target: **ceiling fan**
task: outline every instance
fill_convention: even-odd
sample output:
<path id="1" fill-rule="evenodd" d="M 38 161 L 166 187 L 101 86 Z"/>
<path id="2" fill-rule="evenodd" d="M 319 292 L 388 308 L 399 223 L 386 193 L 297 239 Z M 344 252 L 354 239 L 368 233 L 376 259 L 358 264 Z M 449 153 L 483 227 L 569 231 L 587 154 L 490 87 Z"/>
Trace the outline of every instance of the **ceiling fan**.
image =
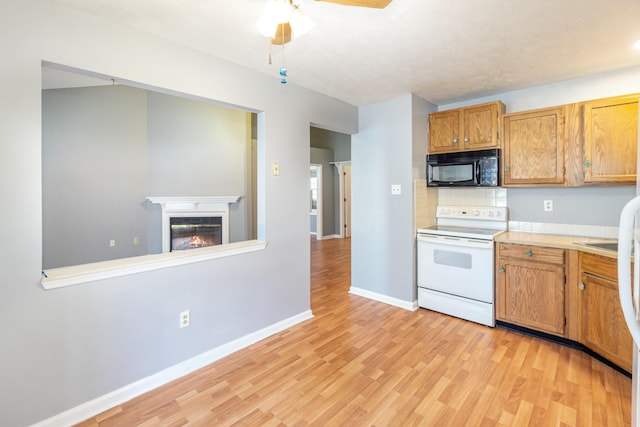
<path id="1" fill-rule="evenodd" d="M 271 44 L 278 45 L 283 45 L 291 41 L 295 34 L 296 36 L 301 35 L 309 31 L 313 24 L 308 18 L 303 15 L 296 1 L 292 0 L 267 0 L 267 3 L 264 14 L 258 22 L 258 27 L 261 33 L 271 38 Z M 315 0 L 341 5 L 382 9 L 389 5 L 392 0 Z"/>
<path id="2" fill-rule="evenodd" d="M 386 7 L 392 0 L 315 0 L 317 1 L 321 1 L 338 4 L 350 6 L 366 7 L 373 8 L 377 8 L 382 9 Z"/>

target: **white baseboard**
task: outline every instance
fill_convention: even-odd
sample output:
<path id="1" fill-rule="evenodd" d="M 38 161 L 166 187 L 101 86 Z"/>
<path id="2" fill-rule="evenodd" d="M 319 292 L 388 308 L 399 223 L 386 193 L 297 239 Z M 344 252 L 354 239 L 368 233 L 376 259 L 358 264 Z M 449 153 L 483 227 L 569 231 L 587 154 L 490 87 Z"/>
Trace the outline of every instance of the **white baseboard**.
<path id="1" fill-rule="evenodd" d="M 31 427 L 56 427 L 74 425 L 107 410 L 130 400 L 138 396 L 161 386 L 210 364 L 232 353 L 247 347 L 259 341 L 313 317 L 313 313 L 309 310 L 222 345 L 150 376 L 142 379 L 71 409 L 35 424 Z"/>
<path id="2" fill-rule="evenodd" d="M 326 235 L 322 237 L 322 240 L 333 239 L 341 238 L 342 237 L 338 234 L 334 234 L 330 235 Z"/>
<path id="3" fill-rule="evenodd" d="M 409 302 L 385 295 L 377 293 L 357 287 L 351 286 L 349 292 L 352 294 L 360 296 L 391 305 L 411 311 L 415 311 L 418 309 L 418 305 L 417 301 Z"/>

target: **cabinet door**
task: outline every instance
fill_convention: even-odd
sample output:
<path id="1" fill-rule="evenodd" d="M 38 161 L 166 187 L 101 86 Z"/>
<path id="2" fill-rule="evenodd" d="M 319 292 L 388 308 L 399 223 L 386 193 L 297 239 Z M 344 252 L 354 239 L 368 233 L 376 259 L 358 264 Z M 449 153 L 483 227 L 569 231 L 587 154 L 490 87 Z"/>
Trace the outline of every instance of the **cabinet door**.
<path id="1" fill-rule="evenodd" d="M 632 367 L 633 342 L 624 319 L 619 300 L 617 283 L 613 281 L 591 275 L 583 272 L 582 279 L 581 309 L 582 313 L 581 324 L 581 342 L 588 347 L 631 373 Z"/>
<path id="2" fill-rule="evenodd" d="M 452 110 L 429 114 L 429 153 L 448 152 L 460 150 L 461 145 L 459 140 L 460 122 L 460 110 Z"/>
<path id="3" fill-rule="evenodd" d="M 638 139 L 638 97 L 621 97 L 594 101 L 584 104 L 584 162 L 585 182 L 590 183 L 606 182 L 619 183 L 636 183 L 636 163 Z"/>
<path id="4" fill-rule="evenodd" d="M 541 263 L 535 263 L 514 259 L 501 257 L 498 264 L 497 285 L 497 319 L 541 331 L 563 336 L 565 327 L 564 278 L 564 266 Z"/>
<path id="5" fill-rule="evenodd" d="M 564 122 L 563 107 L 562 107 L 505 115 L 503 121 L 504 148 L 503 153 L 503 185 L 560 184 L 564 183 Z"/>
<path id="6" fill-rule="evenodd" d="M 462 144 L 464 150 L 475 150 L 499 147 L 498 128 L 498 120 L 499 114 L 498 107 L 498 103 L 489 103 L 462 109 Z"/>

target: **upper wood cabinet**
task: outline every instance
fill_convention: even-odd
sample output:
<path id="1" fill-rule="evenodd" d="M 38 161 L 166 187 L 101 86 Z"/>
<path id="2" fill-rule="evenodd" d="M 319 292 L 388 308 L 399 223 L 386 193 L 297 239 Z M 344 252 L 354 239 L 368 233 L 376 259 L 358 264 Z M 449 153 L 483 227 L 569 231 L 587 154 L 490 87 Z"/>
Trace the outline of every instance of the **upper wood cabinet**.
<path id="1" fill-rule="evenodd" d="M 503 172 L 503 185 L 508 186 L 539 184 L 564 184 L 564 127 L 565 107 L 550 108 L 503 115 L 503 150 L 502 154 Z"/>
<path id="2" fill-rule="evenodd" d="M 500 146 L 499 129 L 499 118 L 505 111 L 505 106 L 500 101 L 429 114 L 429 154 L 437 153 L 478 150 L 490 148 L 496 148 Z"/>
<path id="3" fill-rule="evenodd" d="M 635 183 L 636 177 L 638 134 L 638 95 L 619 97 L 590 101 L 583 104 L 584 170 L 584 183 Z"/>
<path id="4" fill-rule="evenodd" d="M 638 94 L 630 95 L 569 104 L 550 108 L 507 114 L 502 119 L 503 148 L 502 161 L 502 182 L 504 186 L 566 186 L 570 187 L 599 184 L 633 184 L 636 180 L 636 169 L 638 137 Z"/>

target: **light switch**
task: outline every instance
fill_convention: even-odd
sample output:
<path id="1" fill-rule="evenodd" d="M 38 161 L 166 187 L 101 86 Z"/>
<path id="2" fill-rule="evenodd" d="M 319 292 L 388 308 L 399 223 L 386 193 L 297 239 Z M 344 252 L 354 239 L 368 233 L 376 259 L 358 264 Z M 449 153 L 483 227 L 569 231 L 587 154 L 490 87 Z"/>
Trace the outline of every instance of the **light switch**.
<path id="1" fill-rule="evenodd" d="M 396 184 L 391 186 L 391 194 L 394 195 L 401 195 L 401 185 Z"/>
<path id="2" fill-rule="evenodd" d="M 280 167 L 279 162 L 272 162 L 272 176 L 279 176 L 280 174 Z"/>

